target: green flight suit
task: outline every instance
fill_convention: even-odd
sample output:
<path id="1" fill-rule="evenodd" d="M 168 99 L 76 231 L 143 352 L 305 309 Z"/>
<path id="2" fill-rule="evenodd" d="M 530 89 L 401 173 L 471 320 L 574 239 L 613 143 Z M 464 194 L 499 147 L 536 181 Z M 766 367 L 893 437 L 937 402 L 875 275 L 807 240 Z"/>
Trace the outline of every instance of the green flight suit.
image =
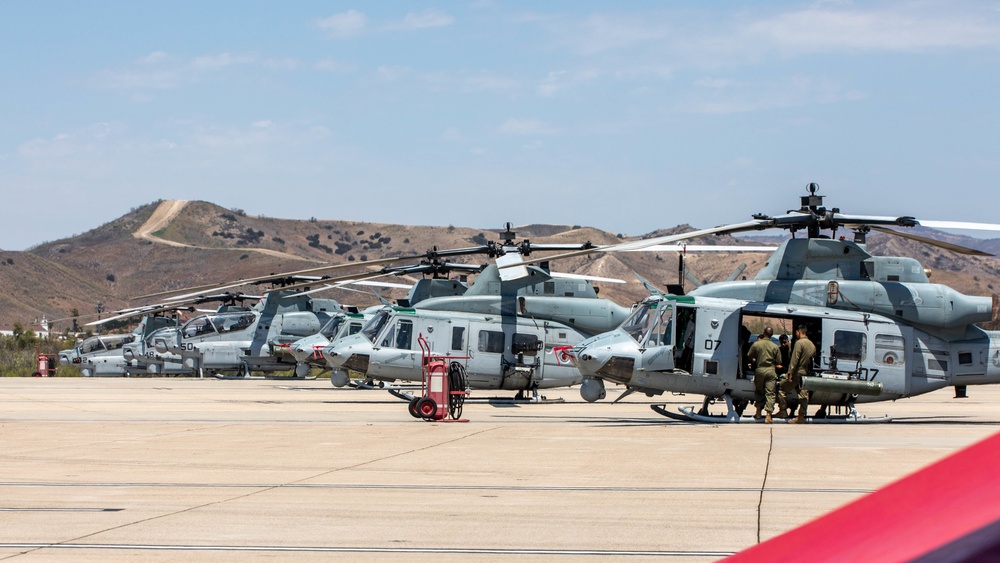
<path id="1" fill-rule="evenodd" d="M 805 416 L 808 403 L 808 392 L 802 387 L 802 377 L 810 375 L 812 368 L 812 363 L 816 350 L 815 345 L 807 338 L 798 338 L 793 346 L 786 379 L 779 385 L 778 398 L 779 410 L 784 411 L 787 407 L 787 394 L 797 392 L 800 416 Z"/>
<path id="2" fill-rule="evenodd" d="M 780 359 L 780 348 L 769 339 L 765 338 L 757 341 L 751 346 L 747 353 L 747 357 L 754 364 L 755 403 L 758 408 L 763 407 L 764 411 L 770 414 L 773 410 L 775 401 L 777 378 L 775 368 Z"/>

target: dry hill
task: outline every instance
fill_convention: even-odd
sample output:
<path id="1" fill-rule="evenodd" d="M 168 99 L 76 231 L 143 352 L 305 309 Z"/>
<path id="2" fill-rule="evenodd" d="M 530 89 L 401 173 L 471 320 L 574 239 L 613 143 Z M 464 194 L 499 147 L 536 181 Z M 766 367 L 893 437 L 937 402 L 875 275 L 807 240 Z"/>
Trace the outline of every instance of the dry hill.
<path id="1" fill-rule="evenodd" d="M 462 248 L 497 239 L 498 228 L 492 230 L 450 226 L 415 226 L 316 219 L 293 220 L 254 216 L 205 202 L 153 202 L 81 235 L 44 244 L 24 252 L 0 252 L 0 327 L 8 328 L 18 321 L 26 326 L 43 317 L 66 320 L 74 307 L 83 315 L 93 314 L 99 301 L 107 311 L 140 303 L 129 299 L 154 292 L 307 268 L 324 263 L 361 263 L 366 260 L 422 253 L 432 248 Z M 627 280 L 627 284 L 599 284 L 602 294 L 625 305 L 640 299 L 647 293 L 632 275 L 634 271 L 660 286 L 678 281 L 676 253 L 636 252 L 592 255 L 554 263 L 554 270 Z M 970 294 L 989 295 L 1000 278 L 1000 262 L 996 259 L 968 258 L 910 241 L 874 234 L 869 245 L 873 253 L 913 256 L 935 271 L 934 279 Z M 742 262 L 748 265 L 743 275 L 752 278 L 768 258 L 764 253 L 690 254 L 685 260 L 693 276 L 705 282 L 726 279 Z M 578 243 L 613 244 L 624 237 L 589 227 L 551 225 L 528 225 L 515 228 L 519 240 L 528 239 L 535 243 Z M 344 302 L 366 305 L 376 301 L 372 294 L 338 291 L 330 296 Z M 701 239 L 691 244 L 759 244 L 759 240 L 736 239 L 726 236 Z M 693 228 L 684 225 L 647 234 L 643 238 L 689 231 Z M 68 329 L 70 321 L 56 322 L 55 330 Z M 957 244 L 969 244 L 973 240 L 955 236 Z M 464 261 L 480 263 L 484 257 L 468 257 Z M 399 298 L 401 289 L 385 294 Z"/>

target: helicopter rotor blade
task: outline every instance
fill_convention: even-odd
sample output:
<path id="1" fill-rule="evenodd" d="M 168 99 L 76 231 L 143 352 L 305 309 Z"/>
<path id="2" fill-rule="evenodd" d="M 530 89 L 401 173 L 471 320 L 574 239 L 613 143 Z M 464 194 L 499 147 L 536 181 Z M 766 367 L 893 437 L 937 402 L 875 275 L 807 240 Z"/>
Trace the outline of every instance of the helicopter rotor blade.
<path id="1" fill-rule="evenodd" d="M 624 280 L 615 278 L 611 278 L 579 274 L 575 274 L 560 272 L 549 272 L 549 275 L 553 278 L 580 279 L 581 280 L 596 282 L 623 284 L 628 283 Z"/>
<path id="2" fill-rule="evenodd" d="M 633 270 L 632 273 L 649 292 L 653 295 L 662 295 L 665 293 L 653 284 Z"/>
<path id="3" fill-rule="evenodd" d="M 968 230 L 991 231 L 1000 231 L 1000 224 L 947 221 L 919 220 L 919 225 L 926 227 L 938 229 L 957 229 Z"/>
<path id="4" fill-rule="evenodd" d="M 746 263 L 741 263 L 729 276 L 725 281 L 735 281 L 744 270 L 746 269 L 747 265 Z"/>
<path id="5" fill-rule="evenodd" d="M 912 240 L 961 254 L 973 256 L 994 256 L 993 254 L 963 246 L 909 233 L 905 233 L 891 229 L 882 227 L 872 226 L 871 229 L 884 233 Z"/>
<path id="6" fill-rule="evenodd" d="M 740 252 L 772 252 L 778 248 L 777 246 L 725 245 L 694 245 L 672 244 L 662 244 L 628 251 L 633 252 L 702 252 L 706 253 L 715 252 L 727 253 Z"/>
<path id="7" fill-rule="evenodd" d="M 350 284 L 359 281 L 367 281 L 398 274 L 394 271 L 390 272 L 379 271 L 374 273 L 369 271 L 357 274 L 348 275 L 295 284 L 288 286 L 268 289 L 263 293 L 268 294 L 299 290 L 305 288 L 310 288 L 317 285 L 321 285 L 323 287 L 304 291 L 300 291 L 293 294 L 289 294 L 288 297 L 314 293 L 323 290 L 331 289 Z"/>
<path id="8" fill-rule="evenodd" d="M 87 323 L 83 326 L 98 326 L 120 320 L 131 318 L 147 316 L 169 311 L 194 311 L 193 307 L 189 305 L 185 306 L 178 306 L 173 305 L 169 306 L 151 307 L 150 308 L 131 311 Z"/>
<path id="9" fill-rule="evenodd" d="M 350 262 L 336 264 L 278 274 L 272 274 L 228 282 L 198 286 L 150 294 L 138 297 L 134 299 L 144 299 L 167 296 L 176 296 L 182 294 L 189 296 L 199 295 L 209 291 L 218 291 L 255 283 L 265 283 L 272 280 L 285 279 L 291 277 L 312 275 L 334 271 L 340 269 L 359 266 L 359 264 Z M 396 262 L 422 259 L 426 257 L 427 253 L 422 254 L 372 260 L 363 264 L 369 266 L 373 265 L 388 264 Z M 459 249 L 459 251 L 467 251 L 471 249 Z"/>
<path id="10" fill-rule="evenodd" d="M 547 261 L 551 261 L 592 254 L 598 252 L 635 251 L 658 245 L 680 242 L 703 236 L 728 234 L 756 230 L 763 230 L 774 227 L 772 219 L 755 219 L 748 222 L 726 225 L 679 234 L 640 240 L 599 247 L 595 247 L 553 255 L 545 257 L 521 261 L 517 264 L 507 265 L 497 265 L 501 270 L 520 265 L 530 265 Z"/>

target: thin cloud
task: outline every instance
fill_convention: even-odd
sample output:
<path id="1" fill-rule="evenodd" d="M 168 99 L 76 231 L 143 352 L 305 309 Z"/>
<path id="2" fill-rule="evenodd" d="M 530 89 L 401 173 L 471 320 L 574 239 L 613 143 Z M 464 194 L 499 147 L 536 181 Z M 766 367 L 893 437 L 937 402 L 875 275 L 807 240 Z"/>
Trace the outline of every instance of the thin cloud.
<path id="1" fill-rule="evenodd" d="M 751 23 L 745 27 L 746 37 L 766 42 L 786 54 L 797 53 L 876 51 L 916 52 L 943 48 L 968 48 L 995 47 L 1000 45 L 1000 26 L 997 21 L 984 21 L 985 11 L 980 14 L 953 13 L 948 5 L 945 12 L 916 13 L 891 10 L 842 10 L 826 8 L 816 8 L 781 14 Z"/>
<path id="2" fill-rule="evenodd" d="M 243 55 L 233 55 L 229 53 L 223 53 L 221 54 L 195 57 L 190 63 L 190 67 L 196 70 L 207 71 L 213 71 L 240 64 L 246 64 L 254 62 L 254 58 Z"/>
<path id="3" fill-rule="evenodd" d="M 984 7 L 943 4 L 892 5 L 888 7 L 860 8 L 848 3 L 821 3 L 812 7 L 766 14 L 761 11 L 723 11 L 719 10 L 683 11 L 655 10 L 640 14 L 599 13 L 577 18 L 563 16 L 521 17 L 519 22 L 536 26 L 547 32 L 554 44 L 574 54 L 607 63 L 606 74 L 615 76 L 650 75 L 649 68 L 660 68 L 664 79 L 677 67 L 713 69 L 734 64 L 758 63 L 777 54 L 785 58 L 797 58 L 819 53 L 898 52 L 923 52 L 950 49 L 1000 48 L 1000 18 L 995 10 Z"/>
<path id="4" fill-rule="evenodd" d="M 537 87 L 537 93 L 543 97 L 552 97 L 562 91 L 595 82 L 600 76 L 600 71 L 593 68 L 571 71 L 564 70 L 554 71 L 550 71 L 546 77 Z"/>
<path id="5" fill-rule="evenodd" d="M 386 26 L 386 29 L 392 29 L 415 30 L 449 26 L 456 20 L 447 13 L 434 9 L 428 9 L 418 13 L 408 13 L 401 22 L 392 23 Z"/>
<path id="6" fill-rule="evenodd" d="M 316 62 L 314 65 L 314 69 L 324 72 L 348 72 L 354 70 L 354 66 L 350 64 L 330 59 L 324 59 Z"/>
<path id="7" fill-rule="evenodd" d="M 548 134 L 556 132 L 555 128 L 540 120 L 532 119 L 521 119 L 513 118 L 507 120 L 498 127 L 498 131 L 503 134 L 512 135 L 527 135 Z"/>
<path id="8" fill-rule="evenodd" d="M 346 38 L 358 35 L 364 31 L 367 26 L 368 18 L 364 13 L 352 9 L 345 12 L 336 14 L 323 19 L 316 20 L 315 24 L 329 36 L 335 38 Z"/>
<path id="9" fill-rule="evenodd" d="M 694 92 L 692 99 L 680 103 L 677 109 L 684 112 L 714 114 L 732 114 L 794 107 L 815 104 L 826 104 L 864 99 L 866 95 L 859 90 L 848 88 L 831 79 L 820 77 L 796 76 L 789 79 L 770 83 L 754 83 L 727 81 L 719 79 L 701 80 L 695 84 L 701 88 Z"/>
<path id="10" fill-rule="evenodd" d="M 96 73 L 90 83 L 98 88 L 136 92 L 175 89 L 185 85 L 199 82 L 213 75 L 238 66 L 254 66 L 271 70 L 296 70 L 304 66 L 300 60 L 289 58 L 264 58 L 243 54 L 223 53 L 197 56 L 187 60 L 181 60 L 158 51 L 139 59 L 132 68 L 107 70 Z"/>

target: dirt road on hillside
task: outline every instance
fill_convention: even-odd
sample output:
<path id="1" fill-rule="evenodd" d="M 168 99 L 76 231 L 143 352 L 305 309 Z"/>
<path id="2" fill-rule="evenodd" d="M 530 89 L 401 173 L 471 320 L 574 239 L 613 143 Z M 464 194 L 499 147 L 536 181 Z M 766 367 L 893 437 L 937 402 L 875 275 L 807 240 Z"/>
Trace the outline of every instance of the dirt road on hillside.
<path id="1" fill-rule="evenodd" d="M 133 233 L 133 237 L 157 243 L 177 247 L 196 248 L 208 250 L 235 250 L 256 252 L 280 258 L 317 263 L 323 263 L 319 261 L 291 254 L 269 249 L 257 248 L 241 248 L 237 249 L 213 248 L 193 245 L 165 239 L 155 236 L 154 233 L 163 229 L 178 215 L 189 202 L 189 200 L 166 200 L 161 203 L 146 222 Z"/>

